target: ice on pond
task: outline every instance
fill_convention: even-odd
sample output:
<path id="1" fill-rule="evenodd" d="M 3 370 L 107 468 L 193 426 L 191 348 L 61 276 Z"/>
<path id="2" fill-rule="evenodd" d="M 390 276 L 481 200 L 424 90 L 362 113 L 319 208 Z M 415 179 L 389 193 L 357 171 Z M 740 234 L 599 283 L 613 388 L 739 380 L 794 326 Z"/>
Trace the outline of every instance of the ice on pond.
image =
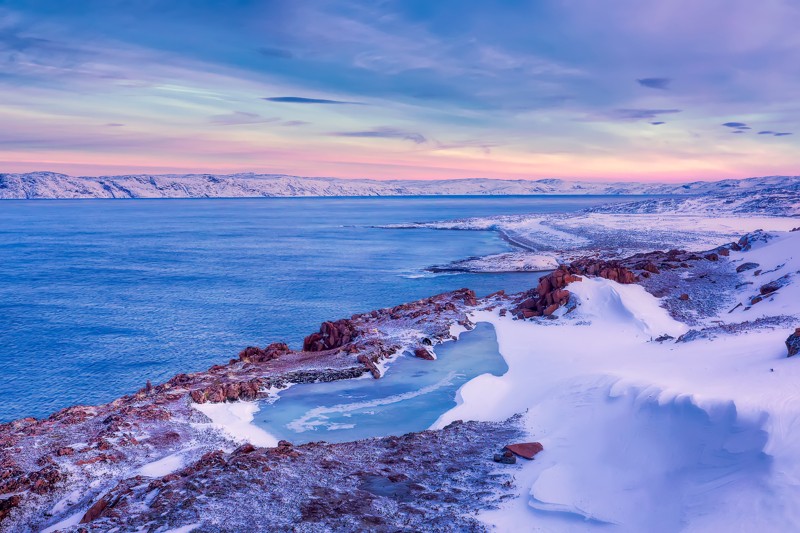
<path id="1" fill-rule="evenodd" d="M 403 434 L 427 429 L 445 412 L 455 406 L 457 391 L 466 382 L 479 375 L 487 373 L 502 375 L 509 369 L 498 350 L 494 327 L 487 323 L 479 323 L 474 330 L 463 333 L 458 341 L 445 343 L 436 348 L 437 360 L 427 361 L 408 355 L 401 356 L 390 365 L 382 379 L 368 379 L 346 380 L 335 382 L 296 385 L 281 393 L 279 399 L 272 403 L 262 402 L 260 411 L 255 414 L 254 423 L 279 439 L 285 439 L 297 444 L 314 441 L 343 442 L 372 437 Z"/>

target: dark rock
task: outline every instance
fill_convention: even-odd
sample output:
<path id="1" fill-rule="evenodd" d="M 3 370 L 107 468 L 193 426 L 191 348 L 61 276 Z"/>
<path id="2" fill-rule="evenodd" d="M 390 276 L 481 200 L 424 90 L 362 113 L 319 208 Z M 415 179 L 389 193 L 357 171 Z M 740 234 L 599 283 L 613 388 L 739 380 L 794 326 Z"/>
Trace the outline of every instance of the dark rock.
<path id="1" fill-rule="evenodd" d="M 739 273 L 746 271 L 755 269 L 759 267 L 759 264 L 752 262 L 746 262 L 736 267 L 736 272 Z"/>
<path id="2" fill-rule="evenodd" d="M 494 454 L 493 459 L 496 462 L 503 464 L 516 464 L 516 457 L 512 454 L 509 458 L 504 452 L 499 454 Z"/>
<path id="3" fill-rule="evenodd" d="M 683 301 L 687 301 L 690 299 L 688 294 L 684 293 L 679 296 L 679 300 Z"/>
<path id="4" fill-rule="evenodd" d="M 716 253 L 709 253 L 704 256 L 705 258 L 706 259 L 710 261 L 718 261 L 719 259 L 719 255 Z"/>
<path id="5" fill-rule="evenodd" d="M 794 333 L 789 336 L 786 340 L 786 344 L 788 353 L 787 357 L 791 357 L 800 353 L 800 328 L 797 328 Z"/>
<path id="6" fill-rule="evenodd" d="M 18 507 L 21 502 L 21 497 L 18 495 L 14 495 L 10 497 L 0 500 L 0 523 L 11 513 L 12 509 Z"/>

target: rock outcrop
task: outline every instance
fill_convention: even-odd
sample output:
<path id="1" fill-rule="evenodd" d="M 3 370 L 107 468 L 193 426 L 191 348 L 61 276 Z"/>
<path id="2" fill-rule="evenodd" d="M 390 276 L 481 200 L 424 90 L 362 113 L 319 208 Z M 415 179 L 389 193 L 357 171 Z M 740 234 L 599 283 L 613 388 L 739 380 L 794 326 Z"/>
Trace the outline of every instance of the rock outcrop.
<path id="1" fill-rule="evenodd" d="M 785 341 L 788 353 L 787 357 L 791 357 L 800 353 L 800 328 L 797 328 L 794 333 L 789 336 Z"/>

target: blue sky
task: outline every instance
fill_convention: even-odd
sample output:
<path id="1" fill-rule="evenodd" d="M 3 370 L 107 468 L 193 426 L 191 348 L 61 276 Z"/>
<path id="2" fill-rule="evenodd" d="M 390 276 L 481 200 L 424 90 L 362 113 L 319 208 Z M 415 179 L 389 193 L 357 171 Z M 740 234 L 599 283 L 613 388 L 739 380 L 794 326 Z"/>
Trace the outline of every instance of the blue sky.
<path id="1" fill-rule="evenodd" d="M 0 171 L 55 170 L 74 174 L 253 171 L 323 176 L 390 178 L 494 177 L 683 180 L 798 173 L 796 152 L 800 74 L 800 3 L 783 0 L 673 0 L 415 1 L 116 1 L 4 0 L 0 5 Z"/>

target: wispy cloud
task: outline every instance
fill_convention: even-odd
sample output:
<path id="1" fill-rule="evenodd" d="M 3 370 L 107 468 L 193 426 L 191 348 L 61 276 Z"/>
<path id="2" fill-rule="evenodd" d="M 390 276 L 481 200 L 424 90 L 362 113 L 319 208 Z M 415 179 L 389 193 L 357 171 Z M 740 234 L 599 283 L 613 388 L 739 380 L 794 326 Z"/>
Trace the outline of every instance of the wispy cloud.
<path id="1" fill-rule="evenodd" d="M 664 90 L 668 89 L 672 81 L 670 78 L 654 77 L 656 78 L 641 78 L 636 81 L 642 86 L 648 88 L 655 89 Z"/>
<path id="2" fill-rule="evenodd" d="M 267 118 L 255 113 L 236 111 L 231 113 L 216 115 L 210 117 L 210 122 L 217 125 L 222 125 L 226 126 L 231 125 L 237 125 L 254 124 L 276 122 L 281 119 L 274 117 Z"/>
<path id="3" fill-rule="evenodd" d="M 310 98 L 293 96 L 284 96 L 282 97 L 265 97 L 263 100 L 280 103 L 301 104 L 313 104 L 336 105 L 364 105 L 359 102 L 335 100 L 329 99 Z"/>
<path id="4" fill-rule="evenodd" d="M 295 56 L 293 52 L 289 50 L 281 48 L 273 47 L 262 47 L 257 50 L 260 55 L 270 58 L 283 59 L 293 59 Z"/>
<path id="5" fill-rule="evenodd" d="M 398 139 L 411 141 L 417 144 L 422 144 L 427 142 L 426 137 L 419 133 L 388 127 L 382 127 L 364 131 L 354 131 L 334 132 L 329 135 L 341 137 L 372 138 L 385 139 Z"/>
<path id="6" fill-rule="evenodd" d="M 635 108 L 628 108 L 624 109 L 616 109 L 601 115 L 604 118 L 614 120 L 628 121 L 657 119 L 661 115 L 666 115 L 679 113 L 683 110 L 677 109 L 657 109 Z"/>

